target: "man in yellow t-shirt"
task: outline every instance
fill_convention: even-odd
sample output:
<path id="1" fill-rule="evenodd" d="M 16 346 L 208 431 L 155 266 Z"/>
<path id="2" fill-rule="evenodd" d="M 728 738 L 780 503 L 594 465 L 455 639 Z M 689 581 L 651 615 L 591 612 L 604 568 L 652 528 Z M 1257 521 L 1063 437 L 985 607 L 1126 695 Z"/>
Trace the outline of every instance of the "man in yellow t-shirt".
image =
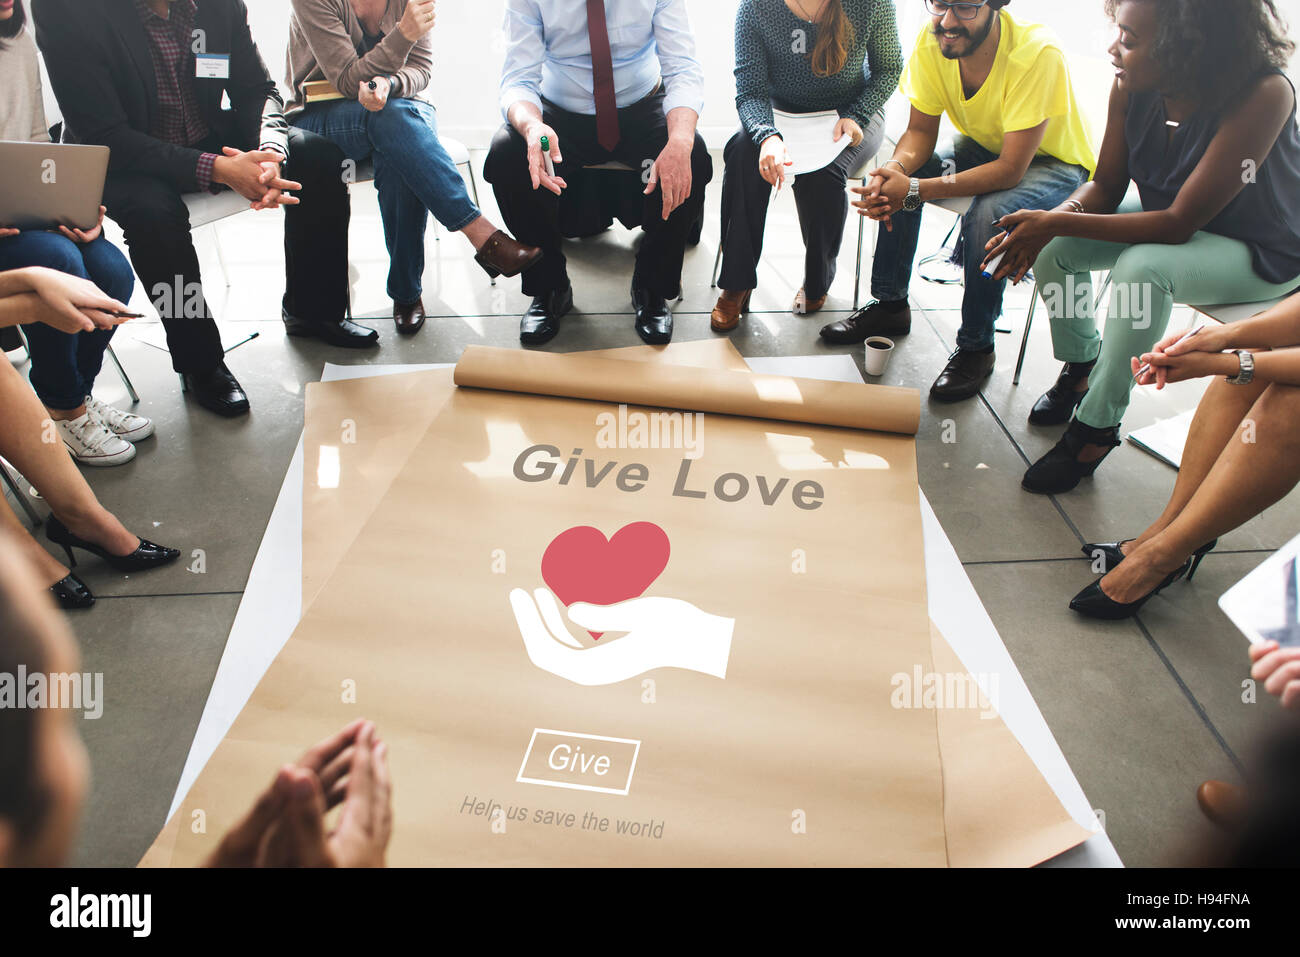
<path id="1" fill-rule="evenodd" d="M 1051 209 L 1063 203 L 1096 169 L 1096 152 L 1075 97 L 1061 45 L 1049 28 L 1016 20 L 1005 8 L 1011 0 L 952 3 L 926 0 L 929 15 L 899 86 L 912 105 L 909 128 L 899 141 L 892 159 L 873 172 L 856 205 L 860 213 L 882 223 L 873 269 L 872 294 L 876 302 L 821 330 L 822 337 L 833 344 L 856 343 L 876 335 L 897 336 L 910 332 L 909 285 L 925 201 L 968 196 L 974 201 L 964 217 L 960 250 L 966 284 L 956 350 L 930 391 L 934 399 L 955 401 L 975 396 L 994 369 L 995 323 L 1001 312 L 1005 282 L 985 278 L 981 270 L 987 242 L 999 232 L 993 221 L 1020 209 Z M 936 152 L 941 118 L 946 113 L 961 135 Z"/>

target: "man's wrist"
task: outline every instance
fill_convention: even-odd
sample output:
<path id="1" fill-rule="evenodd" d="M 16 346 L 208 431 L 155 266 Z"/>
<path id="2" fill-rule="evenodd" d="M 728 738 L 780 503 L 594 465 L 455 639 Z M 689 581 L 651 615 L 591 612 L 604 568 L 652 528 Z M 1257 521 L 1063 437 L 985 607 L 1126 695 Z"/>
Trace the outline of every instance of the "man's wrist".
<path id="1" fill-rule="evenodd" d="M 903 162 L 896 158 L 891 158 L 885 162 L 885 166 L 892 164 L 901 172 L 910 178 L 911 173 Z"/>

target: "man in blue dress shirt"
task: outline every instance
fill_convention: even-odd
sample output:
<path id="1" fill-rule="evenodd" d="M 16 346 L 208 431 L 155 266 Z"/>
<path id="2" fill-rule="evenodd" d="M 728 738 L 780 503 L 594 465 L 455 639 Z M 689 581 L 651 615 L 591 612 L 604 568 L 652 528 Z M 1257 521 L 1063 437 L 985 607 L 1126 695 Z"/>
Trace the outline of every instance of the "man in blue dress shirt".
<path id="1" fill-rule="evenodd" d="M 646 343 L 661 344 L 671 340 L 672 316 L 667 303 L 679 294 L 684 253 L 690 228 L 701 216 L 705 189 L 712 176 L 712 161 L 696 129 L 703 102 L 703 76 L 683 0 L 507 0 L 505 25 L 507 50 L 501 85 L 501 106 L 507 122 L 494 139 L 485 169 L 508 227 L 522 243 L 543 248 L 543 259 L 523 273 L 523 291 L 534 299 L 521 324 L 521 342 L 535 346 L 555 337 L 561 319 L 574 305 L 561 244 L 561 220 L 584 195 L 581 187 L 590 167 L 617 161 L 641 172 L 641 178 L 618 174 L 642 195 L 640 217 L 644 234 L 631 284 L 637 331 Z"/>

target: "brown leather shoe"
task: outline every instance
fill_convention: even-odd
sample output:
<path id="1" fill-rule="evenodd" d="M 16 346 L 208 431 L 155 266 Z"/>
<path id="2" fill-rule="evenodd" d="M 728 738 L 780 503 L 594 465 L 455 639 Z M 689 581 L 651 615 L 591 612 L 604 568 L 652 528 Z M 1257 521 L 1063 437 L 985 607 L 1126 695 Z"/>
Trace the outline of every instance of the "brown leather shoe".
<path id="1" fill-rule="evenodd" d="M 523 245 L 501 230 L 497 230 L 484 244 L 474 258 L 493 279 L 499 276 L 514 277 L 540 260 L 543 254 L 540 248 Z"/>
<path id="2" fill-rule="evenodd" d="M 741 291 L 731 291 L 723 290 L 711 314 L 711 328 L 718 332 L 728 332 L 733 330 L 738 326 L 741 317 L 747 310 L 753 290 Z"/>
<path id="3" fill-rule="evenodd" d="M 425 322 L 426 316 L 422 300 L 409 304 L 394 303 L 393 313 L 397 332 L 402 335 L 413 335 L 421 329 Z"/>
<path id="4" fill-rule="evenodd" d="M 820 311 L 826 303 L 827 295 L 814 299 L 809 299 L 805 289 L 801 288 L 795 298 L 792 308 L 792 313 L 796 315 L 811 315 Z"/>
<path id="5" fill-rule="evenodd" d="M 947 365 L 933 384 L 929 395 L 940 401 L 957 401 L 970 398 L 977 394 L 984 383 L 994 371 L 996 358 L 993 352 L 984 353 L 958 349 L 953 353 Z"/>
<path id="6" fill-rule="evenodd" d="M 1241 788 L 1226 782 L 1215 780 L 1207 780 L 1199 786 L 1196 793 L 1199 806 L 1207 818 L 1220 827 L 1226 830 L 1235 830 L 1240 826 L 1245 810 L 1245 795 Z"/>

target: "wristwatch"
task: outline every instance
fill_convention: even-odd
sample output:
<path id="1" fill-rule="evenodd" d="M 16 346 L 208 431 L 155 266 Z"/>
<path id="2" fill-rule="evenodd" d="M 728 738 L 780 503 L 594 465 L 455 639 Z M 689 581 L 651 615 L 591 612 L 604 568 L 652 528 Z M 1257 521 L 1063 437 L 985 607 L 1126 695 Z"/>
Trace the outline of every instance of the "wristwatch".
<path id="1" fill-rule="evenodd" d="M 1253 381 L 1255 368 L 1254 356 L 1250 351 L 1239 350 L 1235 352 L 1239 360 L 1240 370 L 1237 376 L 1227 378 L 1227 383 L 1235 385 L 1247 385 Z"/>
<path id="2" fill-rule="evenodd" d="M 910 188 L 908 193 L 903 202 L 903 209 L 907 211 L 914 211 L 919 209 L 923 204 L 920 195 L 920 178 L 913 177 L 910 181 Z"/>

